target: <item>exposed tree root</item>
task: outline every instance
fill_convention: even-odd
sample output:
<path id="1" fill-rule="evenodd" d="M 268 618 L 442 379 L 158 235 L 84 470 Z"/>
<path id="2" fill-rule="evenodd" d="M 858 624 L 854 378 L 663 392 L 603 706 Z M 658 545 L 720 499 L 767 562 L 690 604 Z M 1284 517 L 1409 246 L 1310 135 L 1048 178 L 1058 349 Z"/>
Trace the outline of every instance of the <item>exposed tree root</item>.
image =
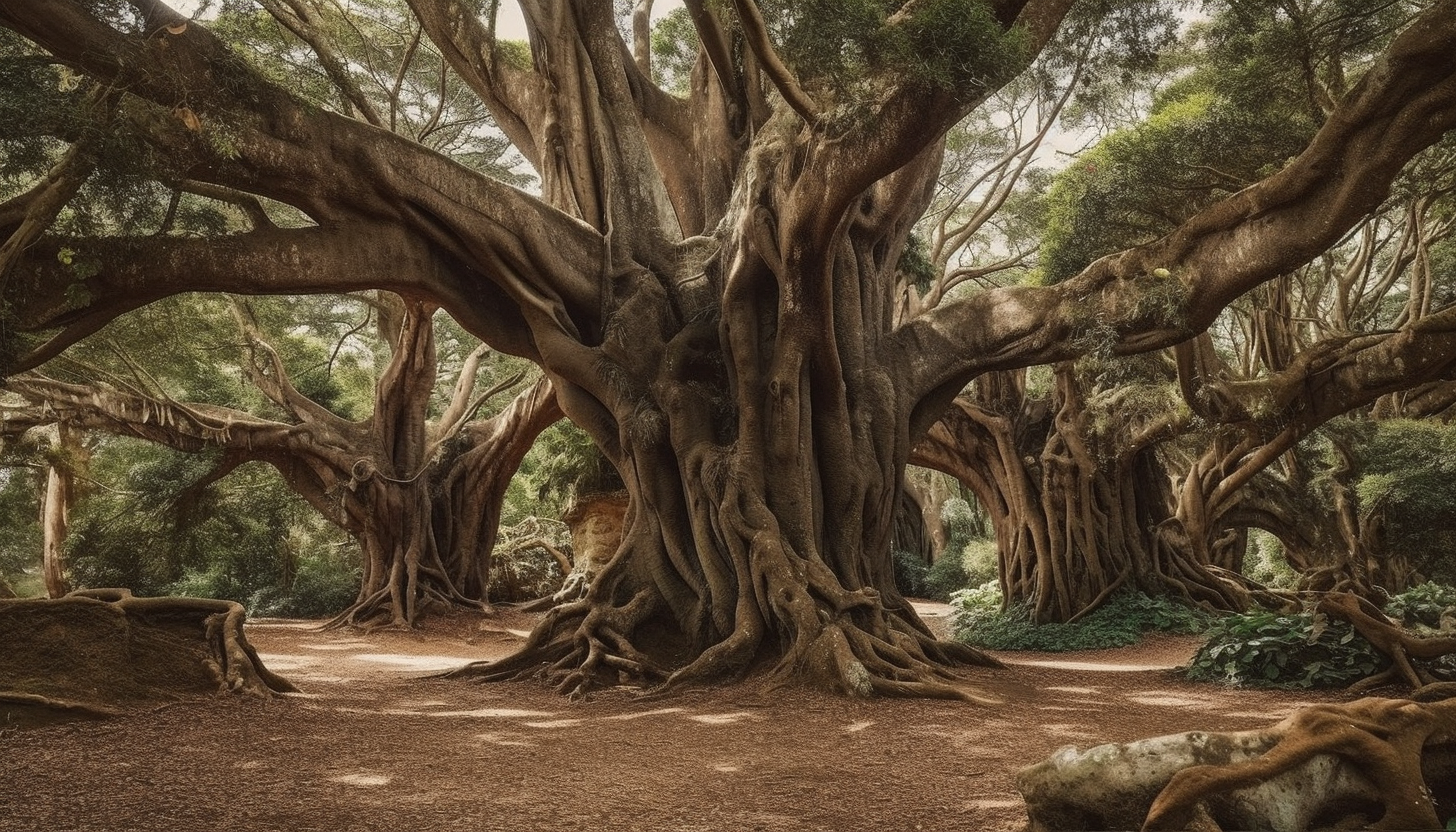
<path id="1" fill-rule="evenodd" d="M 1318 611 L 1349 621 L 1362 636 L 1394 663 L 1390 668 L 1352 685 L 1351 690 L 1368 690 L 1388 683 L 1405 684 L 1417 692 L 1448 681 L 1436 678 L 1413 660 L 1431 660 L 1456 652 L 1456 635 L 1420 636 L 1392 622 L 1373 604 L 1356 594 L 1343 592 L 1326 594 L 1318 603 Z"/>
<path id="2" fill-rule="evenodd" d="M 1220 734 L 1188 733 L 1078 751 L 1070 747 L 1018 774 L 1017 783 L 1026 800 L 1033 830 L 1084 828 L 1200 829 L 1265 829 L 1294 832 L 1316 828 L 1441 829 L 1456 813 L 1456 699 L 1432 703 L 1368 697 L 1348 704 L 1307 707 L 1266 730 Z"/>
<path id="3" fill-rule="evenodd" d="M 0 694 L 0 709 L 29 723 L 66 716 L 108 716 L 126 708 L 216 694 L 271 696 L 297 689 L 265 667 L 243 633 L 244 609 L 235 602 L 192 598 L 135 598 L 125 589 L 79 591 L 60 599 L 24 599 L 0 601 L 0 641 L 8 645 L 0 656 L 0 679 L 6 680 Z"/>
<path id="4" fill-rule="evenodd" d="M 651 652 L 635 645 L 633 639 L 662 626 L 661 603 L 651 590 L 642 590 L 628 603 L 617 607 L 593 605 L 588 598 L 553 607 L 519 652 L 497 661 L 473 663 L 442 675 L 446 678 L 501 681 L 545 678 L 559 693 L 578 697 L 603 686 L 636 685 L 650 692 L 663 692 L 690 685 L 738 681 L 756 674 L 769 687 L 805 685 L 854 696 L 897 696 L 953 699 L 986 705 L 1000 704 L 1000 700 L 975 691 L 957 669 L 969 666 L 1004 667 L 997 659 L 964 645 L 940 642 L 897 617 L 879 612 L 897 623 L 884 638 L 871 634 L 843 616 L 835 621 L 825 611 L 815 637 L 796 639 L 767 672 L 763 654 L 769 643 L 761 619 L 749 615 L 748 623 L 695 655 L 681 639 L 667 638 Z"/>

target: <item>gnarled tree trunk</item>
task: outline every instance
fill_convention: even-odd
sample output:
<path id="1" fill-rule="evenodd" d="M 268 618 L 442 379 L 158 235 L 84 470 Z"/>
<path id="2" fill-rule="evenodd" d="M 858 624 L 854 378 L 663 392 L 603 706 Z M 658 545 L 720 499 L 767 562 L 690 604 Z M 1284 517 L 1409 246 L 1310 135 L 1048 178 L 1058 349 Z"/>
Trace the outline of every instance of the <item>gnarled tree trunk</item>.
<path id="1" fill-rule="evenodd" d="M 1169 533 L 1177 499 L 1169 487 L 1167 464 L 1149 440 L 1161 434 L 1159 425 L 1122 424 L 1096 432 L 1081 385 L 1070 363 L 1054 368 L 1055 386 L 1046 400 L 1027 399 L 1023 373 L 1002 373 L 981 377 L 972 395 L 962 395 L 916 448 L 914 461 L 953 475 L 974 492 L 990 513 L 997 538 L 1000 580 L 1006 602 L 1026 604 L 1037 622 L 1071 621 L 1096 608 L 1121 586 L 1135 587 L 1150 594 L 1174 594 L 1217 609 L 1240 608 L 1243 599 L 1229 582 L 1209 571 L 1211 540 Z"/>

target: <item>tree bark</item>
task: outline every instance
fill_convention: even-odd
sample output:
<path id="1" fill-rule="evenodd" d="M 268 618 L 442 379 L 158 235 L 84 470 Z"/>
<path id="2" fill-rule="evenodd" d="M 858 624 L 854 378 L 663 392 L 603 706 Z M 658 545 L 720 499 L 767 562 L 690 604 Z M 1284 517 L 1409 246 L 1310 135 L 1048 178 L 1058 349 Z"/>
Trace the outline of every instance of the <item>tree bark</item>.
<path id="1" fill-rule="evenodd" d="M 49 598 L 60 598 L 68 594 L 71 589 L 66 573 L 65 547 L 69 529 L 69 515 L 76 493 L 76 466 L 81 464 L 85 451 L 76 432 L 67 425 L 60 423 L 57 427 L 57 440 L 51 450 L 52 458 L 47 467 L 45 492 L 42 502 L 41 515 L 43 553 L 42 564 L 44 585 Z"/>

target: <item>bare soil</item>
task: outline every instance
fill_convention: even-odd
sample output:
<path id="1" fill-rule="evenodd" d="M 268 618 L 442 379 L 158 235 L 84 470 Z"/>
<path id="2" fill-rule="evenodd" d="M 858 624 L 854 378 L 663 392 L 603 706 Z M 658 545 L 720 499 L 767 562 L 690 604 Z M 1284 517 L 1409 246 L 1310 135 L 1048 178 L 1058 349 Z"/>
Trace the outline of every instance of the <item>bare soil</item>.
<path id="1" fill-rule="evenodd" d="M 1197 638 L 1156 636 L 1134 647 L 1069 654 L 1003 653 L 1010 669 L 973 671 L 974 684 L 1007 700 L 1000 708 L 934 701 L 852 700 L 802 691 L 767 692 L 745 685 L 648 697 L 614 689 L 572 702 L 537 684 L 481 684 L 427 678 L 429 674 L 508 652 L 530 628 L 535 617 L 504 611 L 493 616 L 440 619 L 414 632 L 319 632 L 314 621 L 257 621 L 247 631 L 266 664 L 305 692 L 273 700 L 239 697 L 173 705 L 112 720 L 0 732 L 0 830 L 286 830 L 290 832 L 601 829 L 606 830 L 1022 830 L 1026 815 L 1013 783 L 1014 772 L 1068 744 L 1082 747 L 1191 730 L 1240 730 L 1265 726 L 1306 703 L 1348 700 L 1341 694 L 1238 690 L 1188 683 L 1170 670 L 1191 658 Z M 925 604 L 927 621 L 943 621 L 945 607 Z"/>

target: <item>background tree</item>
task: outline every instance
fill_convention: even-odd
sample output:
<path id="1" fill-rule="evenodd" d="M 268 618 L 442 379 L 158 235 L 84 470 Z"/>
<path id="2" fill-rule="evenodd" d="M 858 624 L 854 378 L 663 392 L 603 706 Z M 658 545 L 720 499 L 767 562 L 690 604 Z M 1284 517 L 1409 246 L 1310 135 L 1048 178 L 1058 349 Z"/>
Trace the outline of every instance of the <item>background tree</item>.
<path id="1" fill-rule="evenodd" d="M 360 544 L 363 557 L 360 596 L 341 621 L 411 624 L 429 603 L 481 605 L 486 602 L 489 560 L 507 483 L 538 432 L 558 417 L 547 384 L 534 385 L 489 419 L 478 413 L 494 396 L 519 383 L 523 374 L 486 364 L 487 350 L 442 322 L 440 337 L 430 307 L 384 296 L 374 299 L 325 299 L 300 320 L 298 308 L 232 303 L 233 327 L 216 318 L 222 310 L 197 300 L 136 322 L 132 333 L 105 332 L 76 357 L 59 363 L 60 379 L 33 373 L 14 376 L 8 385 L 43 413 L 72 429 L 98 430 L 143 438 L 186 452 L 215 451 L 206 480 L 216 481 L 248 461 L 265 461 L 278 470 L 289 487 Z M 207 342 L 207 330 L 181 333 L 186 344 L 151 333 L 172 344 L 171 366 L 163 368 L 154 348 L 149 372 L 120 345 L 141 343 L 141 333 L 184 315 L 210 323 L 218 340 Z M 234 359 L 248 385 L 218 375 L 218 359 Z M 85 363 L 86 352 L 120 355 L 120 367 Z M 459 370 L 436 383 L 440 362 Z M 436 347 L 443 340 L 454 355 L 446 359 Z M 378 339 L 363 336 L 377 327 Z"/>
<path id="2" fill-rule="evenodd" d="M 867 694 L 967 695 L 948 681 L 949 665 L 979 657 L 938 643 L 891 582 L 890 536 L 909 450 L 971 379 L 988 372 L 1063 361 L 1097 350 L 1128 354 L 1169 346 L 1202 331 L 1239 295 L 1318 256 L 1379 205 L 1406 164 L 1456 125 L 1456 6 L 1441 0 L 1412 16 L 1344 95 L 1299 154 L 1266 177 L 1191 214 L 1163 238 L 1101 259 L 1056 285 L 991 288 L 897 320 L 897 263 L 934 190 L 946 132 L 1029 65 L 1073 14 L 1099 20 L 1135 7 L 1056 0 L 786 5 L 735 0 L 732 8 L 687 2 L 701 45 L 687 99 L 666 95 L 641 68 L 652 56 L 627 45 L 608 2 L 523 2 L 531 55 L 498 42 L 490 24 L 452 0 L 411 0 L 414 19 L 542 180 L 538 199 L 337 109 L 308 104 L 272 82 L 203 26 L 148 0 L 103 15 L 71 0 L 7 4 L 0 21 L 68 68 L 124 96 L 114 127 L 166 160 L 166 172 L 291 204 L 315 223 L 299 228 L 261 228 L 220 239 L 35 237 L 3 293 L 16 329 L 49 333 L 44 345 L 13 345 L 30 366 L 128 308 L 183 289 L 286 293 L 381 289 L 440 305 L 487 344 L 542 365 L 564 409 L 620 472 L 632 499 L 622 549 L 581 600 L 554 608 L 517 656 L 485 669 L 487 677 L 547 673 L 567 692 L 626 677 L 678 683 L 753 672 Z M 100 265 L 81 287 L 56 255 L 64 244 Z M 7 216 L 45 218 L 40 185 L 11 201 Z"/>
<path id="3" fill-rule="evenodd" d="M 1120 358 L 1103 351 L 1051 370 L 1051 383 L 1026 378 L 1021 371 L 981 378 L 919 450 L 927 460 L 971 483 L 997 518 L 1005 598 L 1029 606 L 1037 620 L 1068 620 L 1089 611 L 1129 579 L 1145 592 L 1172 592 L 1213 608 L 1242 608 L 1248 592 L 1238 575 L 1248 526 L 1269 528 L 1290 542 L 1310 570 L 1330 564 L 1330 548 L 1341 545 L 1333 517 L 1311 523 L 1316 506 L 1302 485 L 1282 486 L 1263 474 L 1322 421 L 1290 412 L 1293 400 L 1261 412 L 1219 413 L 1197 397 L 1243 373 L 1242 395 L 1275 394 L 1252 381 L 1261 372 L 1319 374 L 1329 368 L 1310 359 L 1348 341 L 1348 332 L 1400 325 L 1395 319 L 1350 318 L 1347 308 L 1375 309 L 1396 285 L 1429 283 L 1408 253 L 1439 241 L 1446 231 L 1428 216 L 1448 191 L 1444 151 L 1431 152 L 1382 214 L 1372 218 L 1350 244 L 1333 248 L 1318 262 L 1255 291 L 1258 297 L 1229 308 L 1238 331 L 1182 348 L 1188 361 Z M 1248 183 L 1299 146 L 1316 126 L 1304 71 L 1317 63 L 1331 85 L 1348 88 L 1332 76 L 1369 59 L 1372 34 L 1393 23 L 1385 6 L 1371 19 L 1354 22 L 1341 4 L 1310 4 L 1303 10 L 1345 33 L 1339 38 L 1314 38 L 1272 7 L 1243 4 L 1192 30 L 1193 45 L 1206 59 L 1151 97 L 1151 116 L 1104 139 L 1057 177 L 1050 192 L 1037 273 L 1052 282 L 1120 246 L 1153 238 L 1219 196 Z M 1273 51 L 1249 43 L 1300 40 L 1300 50 Z M 1449 371 L 1438 363 L 1410 375 L 1411 385 Z M 1346 390 L 1346 409 L 1370 403 L 1358 390 Z M 1191 65 L 1186 51 L 1173 56 L 1174 69 Z M 1332 394 L 1324 406 L 1331 419 L 1338 403 Z M 1263 476 L 1258 494 L 1246 485 Z"/>

